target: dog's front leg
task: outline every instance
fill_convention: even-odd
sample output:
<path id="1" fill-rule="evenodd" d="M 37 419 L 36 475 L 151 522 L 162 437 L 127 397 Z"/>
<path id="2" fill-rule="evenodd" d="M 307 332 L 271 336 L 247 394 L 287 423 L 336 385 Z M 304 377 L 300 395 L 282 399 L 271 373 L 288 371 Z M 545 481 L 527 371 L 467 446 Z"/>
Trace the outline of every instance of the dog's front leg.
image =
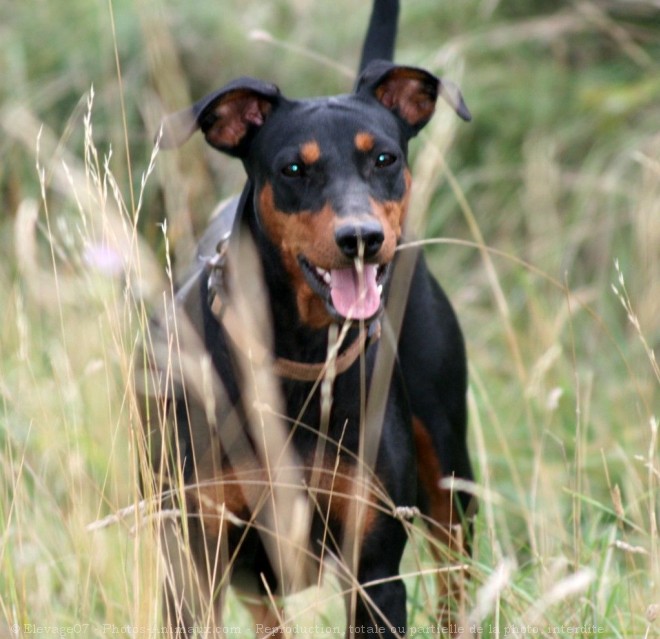
<path id="1" fill-rule="evenodd" d="M 351 638 L 370 637 L 404 637 L 407 631 L 406 610 L 406 591 L 403 582 L 398 578 L 400 562 L 407 538 L 402 523 L 387 515 L 381 513 L 373 530 L 366 535 L 360 551 L 356 584 L 349 588 L 345 598 L 347 617 L 347 627 L 346 636 Z"/>

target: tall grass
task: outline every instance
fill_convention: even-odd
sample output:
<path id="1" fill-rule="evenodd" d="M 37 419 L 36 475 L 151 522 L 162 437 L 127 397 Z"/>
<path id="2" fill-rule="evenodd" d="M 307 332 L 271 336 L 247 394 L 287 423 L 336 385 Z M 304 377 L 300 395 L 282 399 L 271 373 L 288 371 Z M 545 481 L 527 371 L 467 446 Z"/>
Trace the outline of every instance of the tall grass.
<path id="1" fill-rule="evenodd" d="M 656 637 L 660 574 L 658 547 L 658 364 L 654 353 L 660 337 L 660 164 L 656 102 L 659 18 L 654 2 L 540 3 L 535 10 L 517 2 L 438 3 L 426 0 L 404 6 L 399 59 L 432 68 L 459 80 L 475 118 L 474 126 L 460 128 L 441 110 L 413 150 L 416 229 L 425 236 L 428 259 L 456 305 L 467 339 L 470 361 L 470 435 L 481 505 L 462 625 L 489 635 Z M 156 531 L 163 521 L 142 501 L 137 485 L 141 432 L 130 384 L 139 340 L 146 332 L 146 307 L 160 305 L 215 200 L 240 186 L 241 170 L 194 142 L 178 156 L 152 155 L 161 97 L 172 110 L 240 73 L 274 78 L 289 95 L 345 91 L 351 83 L 342 70 L 281 44 L 290 41 L 352 69 L 368 8 L 347 3 L 326 4 L 237 2 L 218 8 L 126 3 L 92 10 L 86 2 L 45 2 L 36 13 L 23 4 L 2 12 L 5 78 L 0 119 L 5 136 L 0 173 L 3 207 L 0 276 L 3 321 L 0 327 L 0 513 L 0 636 L 75 634 L 100 637 L 113 633 L 158 635 L 162 566 Z M 414 526 L 404 564 L 411 626 L 418 635 L 434 633 L 434 567 L 420 527 Z M 322 589 L 286 599 L 284 620 L 324 636 L 335 632 L 341 604 L 337 583 L 329 578 Z M 223 625 L 251 633 L 249 615 L 231 595 Z M 249 39 L 253 29 L 270 29 L 274 38 Z M 342 29 L 322 28 L 342 16 Z"/>

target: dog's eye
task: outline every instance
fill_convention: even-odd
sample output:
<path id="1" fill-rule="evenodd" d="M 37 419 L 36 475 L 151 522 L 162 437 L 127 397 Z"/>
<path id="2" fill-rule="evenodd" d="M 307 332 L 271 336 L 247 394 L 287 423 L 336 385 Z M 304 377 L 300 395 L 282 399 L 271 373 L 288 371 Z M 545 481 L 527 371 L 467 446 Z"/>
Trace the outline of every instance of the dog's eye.
<path id="1" fill-rule="evenodd" d="M 377 156 L 375 164 L 376 168 L 384 168 L 390 166 L 395 163 L 397 159 L 396 155 L 389 153 L 381 153 Z"/>
<path id="2" fill-rule="evenodd" d="M 292 178 L 303 177 L 305 174 L 305 167 L 303 163 L 297 162 L 291 162 L 285 166 L 282 170 L 282 174 L 288 177 Z"/>

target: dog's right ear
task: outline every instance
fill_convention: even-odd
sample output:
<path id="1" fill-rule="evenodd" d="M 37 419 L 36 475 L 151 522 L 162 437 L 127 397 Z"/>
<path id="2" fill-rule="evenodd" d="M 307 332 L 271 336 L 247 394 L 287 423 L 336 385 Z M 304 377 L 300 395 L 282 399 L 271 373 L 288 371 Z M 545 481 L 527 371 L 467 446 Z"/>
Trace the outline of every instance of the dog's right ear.
<path id="1" fill-rule="evenodd" d="M 163 149 L 176 148 L 186 142 L 197 129 L 201 129 L 208 143 L 219 150 L 234 156 L 242 157 L 246 155 L 252 137 L 263 124 L 281 98 L 279 90 L 275 85 L 250 78 L 240 78 L 202 99 L 189 108 L 166 117 L 162 123 L 162 136 L 159 143 Z"/>
<path id="2" fill-rule="evenodd" d="M 434 113 L 437 98 L 441 97 L 447 101 L 460 118 L 466 121 L 471 121 L 471 115 L 457 86 L 450 81 L 438 78 L 427 71 L 416 67 L 400 66 L 385 60 L 375 60 L 368 65 L 357 81 L 356 93 L 373 97 L 394 114 L 408 127 L 411 136 L 416 135 L 428 122 Z"/>

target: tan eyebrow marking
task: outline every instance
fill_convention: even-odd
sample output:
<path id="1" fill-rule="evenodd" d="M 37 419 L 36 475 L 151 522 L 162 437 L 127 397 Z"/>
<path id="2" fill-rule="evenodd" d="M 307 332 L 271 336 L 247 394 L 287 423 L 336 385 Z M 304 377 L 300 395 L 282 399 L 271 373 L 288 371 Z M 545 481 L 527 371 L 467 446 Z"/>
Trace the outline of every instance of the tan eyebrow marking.
<path id="1" fill-rule="evenodd" d="M 357 149 L 362 152 L 369 152 L 374 148 L 375 144 L 375 140 L 373 135 L 367 132 L 358 132 L 355 136 L 354 141 Z"/>
<path id="2" fill-rule="evenodd" d="M 321 155 L 321 151 L 319 145 L 315 140 L 311 140 L 301 145 L 300 150 L 300 156 L 303 161 L 307 164 L 312 164 L 318 161 Z"/>

